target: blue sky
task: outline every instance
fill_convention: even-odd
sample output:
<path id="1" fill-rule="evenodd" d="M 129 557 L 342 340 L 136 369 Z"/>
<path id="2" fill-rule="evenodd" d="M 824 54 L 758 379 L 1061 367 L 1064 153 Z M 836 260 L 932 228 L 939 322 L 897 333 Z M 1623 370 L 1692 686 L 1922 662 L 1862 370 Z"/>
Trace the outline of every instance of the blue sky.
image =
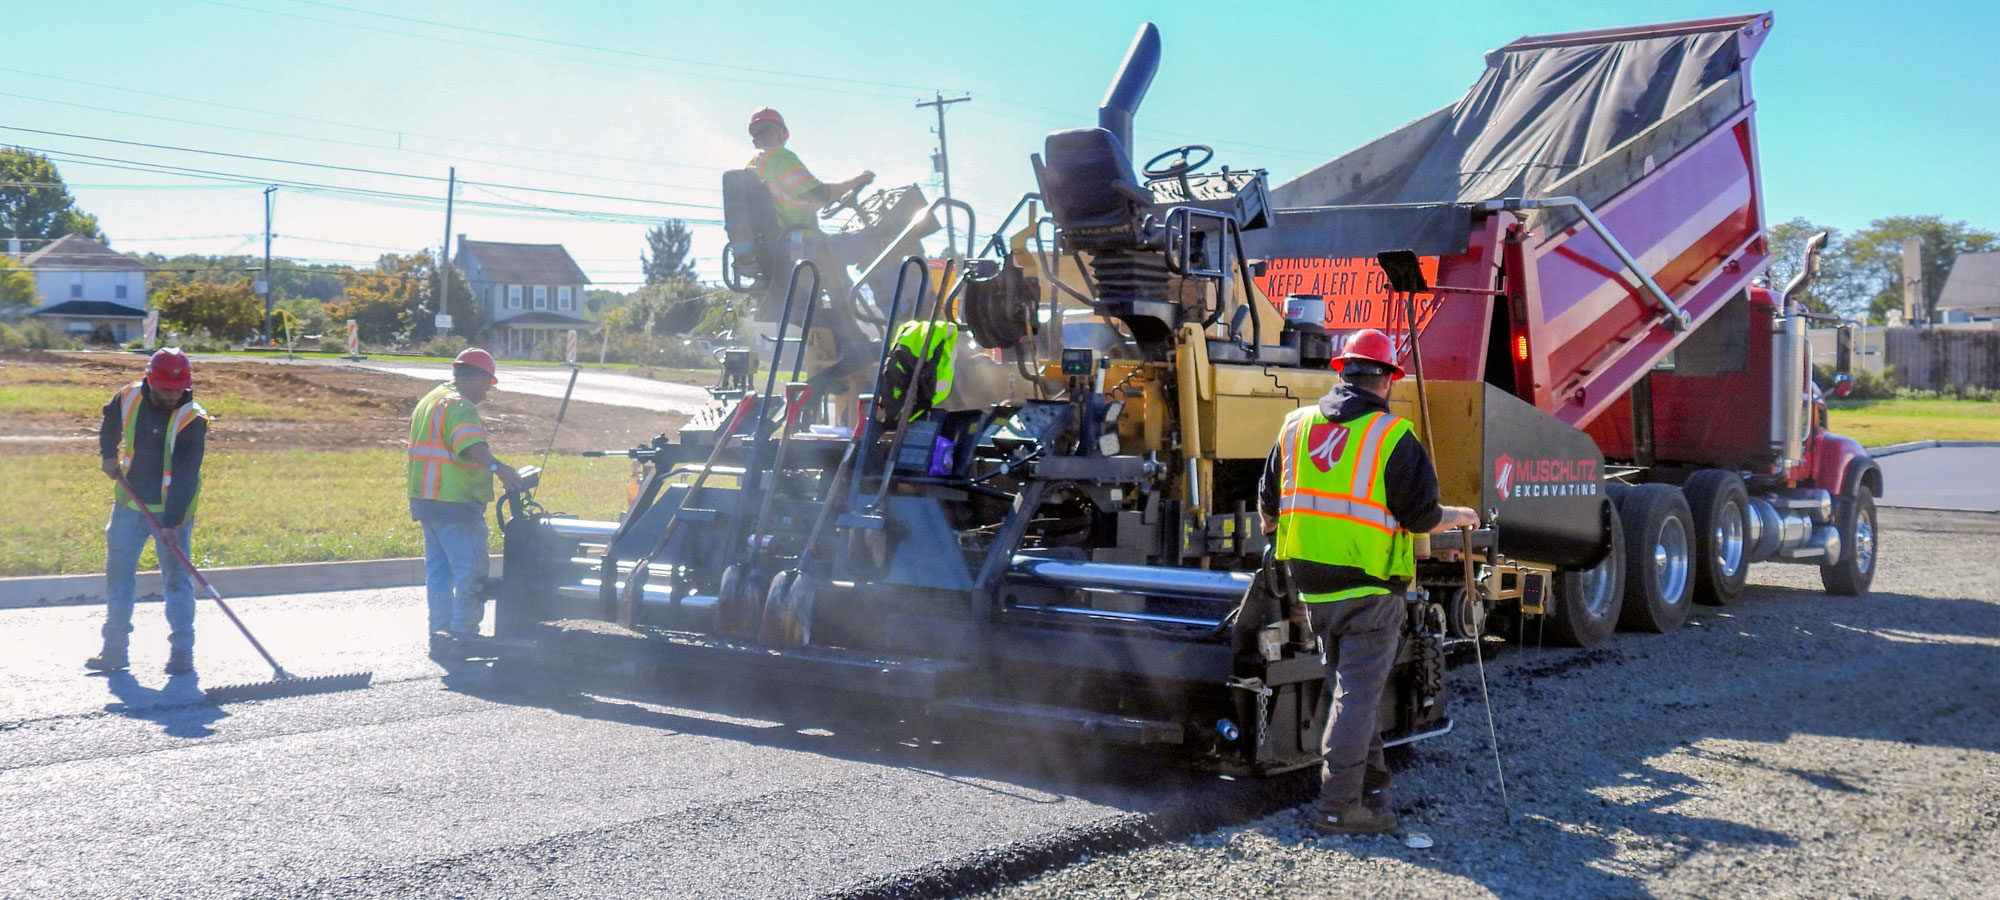
<path id="1" fill-rule="evenodd" d="M 1480 73 L 1482 53 L 1522 35 L 1757 12 L 1756 7 L 1714 2 L 1511 4 L 1457 2 L 1207 4 L 1135 3 L 729 3 L 467 0 L 72 0 L 22 5 L 9 14 L 17 36 L 0 60 L 0 126 L 439 178 L 454 164 L 465 180 L 452 230 L 479 239 L 562 243 L 607 287 L 637 281 L 645 215 L 719 219 L 718 171 L 748 159 L 744 120 L 765 104 L 785 112 L 801 157 L 829 180 L 873 168 L 882 184 L 928 182 L 934 113 L 913 106 L 936 89 L 975 97 L 948 112 L 954 192 L 978 207 L 988 228 L 1032 182 L 1027 160 L 1049 130 L 1087 125 L 1137 25 L 1151 17 L 1163 30 L 1162 69 L 1138 115 L 1137 158 L 1189 141 L 1216 145 L 1219 164 L 1266 168 L 1281 181 L 1456 99 Z M 1768 212 L 1776 221 L 1799 215 L 1847 229 L 1892 214 L 1935 214 L 2000 229 L 1999 4 L 1814 2 L 1776 6 L 1774 32 L 1753 64 Z M 276 195 L 277 256 L 367 262 L 383 251 L 434 248 L 444 234 L 443 210 L 441 182 L 299 166 L 2 129 L 0 141 L 126 162 L 58 163 L 84 208 L 98 215 L 118 250 L 262 252 L 262 180 L 282 179 L 408 195 L 359 198 L 286 187 Z M 134 161 L 222 172 L 252 185 L 114 168 Z M 480 202 L 617 214 L 622 221 L 475 207 Z M 713 278 L 720 229 L 698 228 L 699 269 Z"/>

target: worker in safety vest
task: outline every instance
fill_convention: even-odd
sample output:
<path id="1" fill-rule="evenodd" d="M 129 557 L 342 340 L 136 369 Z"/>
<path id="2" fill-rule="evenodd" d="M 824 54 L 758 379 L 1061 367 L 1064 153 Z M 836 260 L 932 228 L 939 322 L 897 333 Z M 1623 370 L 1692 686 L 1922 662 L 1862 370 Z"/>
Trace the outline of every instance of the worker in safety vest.
<path id="1" fill-rule="evenodd" d="M 1391 338 L 1372 328 L 1353 335 L 1333 364 L 1343 380 L 1313 405 L 1297 409 L 1286 418 L 1265 467 L 1258 500 L 1262 522 L 1322 645 L 1332 712 L 1324 737 L 1321 791 L 1311 814 L 1315 828 L 1329 834 L 1393 833 L 1399 825 L 1388 791 L 1389 772 L 1383 760 L 1378 711 L 1406 615 L 1404 593 L 1414 573 L 1412 534 L 1479 524 L 1475 510 L 1439 505 L 1439 486 L 1425 450 L 1406 421 L 1391 414 L 1387 402 L 1390 382 L 1403 377 Z"/>
<path id="2" fill-rule="evenodd" d="M 902 410 L 907 390 L 915 390 L 915 402 L 910 405 L 910 418 L 943 404 L 951 393 L 954 371 L 954 355 L 959 329 L 955 322 L 940 320 L 909 320 L 898 326 L 893 333 L 889 365 L 884 371 L 881 392 L 887 399 L 883 421 L 890 421 Z"/>
<path id="3" fill-rule="evenodd" d="M 483 603 L 475 598 L 476 583 L 488 570 L 486 506 L 494 501 L 493 478 L 496 474 L 509 491 L 518 490 L 522 483 L 517 470 L 495 458 L 488 443 L 488 433 L 476 408 L 497 383 L 496 366 L 489 352 L 472 347 L 458 354 L 453 365 L 453 380 L 435 387 L 419 402 L 413 414 L 407 461 L 407 488 L 411 518 L 422 524 L 425 546 L 428 617 L 433 658 L 449 652 L 451 637 L 476 635 L 483 617 Z"/>
<path id="4" fill-rule="evenodd" d="M 115 486 L 112 513 L 106 529 L 106 583 L 107 611 L 101 652 L 84 664 L 91 670 L 108 672 L 126 669 L 136 589 L 136 565 L 149 537 L 154 541 L 162 575 L 166 617 L 170 627 L 167 675 L 192 674 L 195 610 L 191 576 L 164 540 L 191 552 L 191 533 L 200 488 L 208 415 L 192 398 L 192 363 L 177 347 L 154 352 L 142 379 L 124 386 L 103 406 L 99 437 L 101 468 L 109 478 L 122 474 L 132 493 Z M 155 533 L 140 504 L 158 518 L 166 533 Z"/>
<path id="5" fill-rule="evenodd" d="M 780 227 L 786 229 L 801 226 L 817 232 L 816 215 L 820 208 L 863 187 L 875 177 L 873 171 L 865 171 L 848 180 L 829 184 L 821 182 L 804 165 L 796 153 L 786 147 L 789 132 L 781 115 L 769 107 L 755 111 L 748 126 L 751 139 L 758 152 L 749 164 L 770 191 Z"/>

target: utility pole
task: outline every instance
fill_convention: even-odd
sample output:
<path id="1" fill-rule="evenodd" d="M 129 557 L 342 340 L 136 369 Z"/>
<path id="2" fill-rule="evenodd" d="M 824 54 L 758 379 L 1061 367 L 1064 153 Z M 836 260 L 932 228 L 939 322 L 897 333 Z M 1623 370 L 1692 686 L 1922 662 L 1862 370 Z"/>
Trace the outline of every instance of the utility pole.
<path id="1" fill-rule="evenodd" d="M 943 195 L 947 199 L 951 198 L 945 119 L 946 107 L 951 104 L 967 102 L 971 99 L 970 95 L 951 99 L 943 98 L 940 92 L 934 92 L 934 101 L 920 101 L 915 104 L 916 108 L 935 107 L 937 116 L 936 132 L 939 138 L 938 152 L 934 159 L 934 169 L 941 174 Z M 955 227 L 952 207 L 946 205 L 947 255 L 951 255 L 955 246 Z"/>
<path id="2" fill-rule="evenodd" d="M 269 185 L 264 192 L 265 227 L 264 232 L 264 259 L 262 271 L 262 279 L 258 282 L 257 291 L 264 297 L 264 325 L 263 332 L 268 346 L 274 339 L 271 327 L 273 304 L 271 289 L 271 267 L 273 196 L 278 187 Z"/>
<path id="3" fill-rule="evenodd" d="M 449 168 L 445 228 L 440 250 L 438 265 L 439 293 L 438 306 L 435 313 L 440 319 L 434 319 L 434 325 L 448 314 L 450 253 L 451 249 L 453 202 L 455 198 L 455 166 Z"/>

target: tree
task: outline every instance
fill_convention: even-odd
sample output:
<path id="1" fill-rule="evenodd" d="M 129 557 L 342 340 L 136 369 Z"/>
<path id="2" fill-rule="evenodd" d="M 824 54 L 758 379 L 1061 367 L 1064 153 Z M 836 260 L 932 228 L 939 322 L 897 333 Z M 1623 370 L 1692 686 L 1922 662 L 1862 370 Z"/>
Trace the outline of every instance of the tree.
<path id="1" fill-rule="evenodd" d="M 1851 236 L 1841 247 L 1848 264 L 1871 288 L 1869 306 L 1871 310 L 1899 309 L 1902 304 L 1902 241 L 1914 236 L 1922 243 L 1922 270 L 1919 317 L 1925 321 L 1934 321 L 1936 305 L 1954 261 L 1960 253 L 2000 250 L 2000 234 L 1971 227 L 1965 222 L 1946 222 L 1940 215 L 1895 216 L 1873 220 L 1867 228 Z"/>
<path id="2" fill-rule="evenodd" d="M 373 343 L 390 343 L 410 338 L 418 318 L 425 315 L 423 301 L 428 293 L 429 255 L 420 253 L 411 255 L 383 254 L 372 272 L 352 272 L 339 300 L 326 304 L 325 313 L 338 328 L 348 319 L 356 320 L 361 340 Z M 426 322 L 425 338 L 432 330 Z"/>
<path id="3" fill-rule="evenodd" d="M 242 278 L 230 283 L 199 281 L 178 282 L 154 293 L 152 300 L 163 324 L 183 333 L 204 330 L 214 337 L 231 341 L 248 339 L 262 330 L 263 303 L 255 296 L 251 279 Z"/>
<path id="4" fill-rule="evenodd" d="M 0 318 L 11 318 L 37 306 L 42 302 L 33 275 L 10 256 L 0 255 Z"/>
<path id="5" fill-rule="evenodd" d="M 51 240 L 73 233 L 96 240 L 105 240 L 96 218 L 77 209 L 54 164 L 45 156 L 16 147 L 0 147 L 0 238 Z"/>
<path id="6" fill-rule="evenodd" d="M 694 266 L 687 256 L 691 249 L 692 236 L 683 219 L 667 219 L 660 225 L 648 230 L 646 237 L 649 252 L 642 252 L 641 263 L 646 283 L 650 285 L 679 280 L 691 282 L 695 280 Z"/>

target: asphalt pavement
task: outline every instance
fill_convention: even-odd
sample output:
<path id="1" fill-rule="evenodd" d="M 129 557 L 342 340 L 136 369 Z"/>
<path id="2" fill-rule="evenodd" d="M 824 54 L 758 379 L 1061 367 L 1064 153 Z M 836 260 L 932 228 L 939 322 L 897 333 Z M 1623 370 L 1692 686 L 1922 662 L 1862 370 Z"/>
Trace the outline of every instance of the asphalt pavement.
<path id="1" fill-rule="evenodd" d="M 0 897 L 811 897 L 887 882 L 944 862 L 1025 846 L 1177 803 L 1257 789 L 1245 784 L 1173 774 L 997 735 L 920 739 L 899 723 L 702 704 L 698 709 L 549 689 L 478 668 L 449 677 L 425 656 L 421 590 L 405 588 L 243 599 L 235 607 L 286 666 L 300 676 L 374 669 L 379 684 L 370 690 L 222 706 L 187 705 L 204 685 L 263 679 L 270 673 L 214 607 L 200 604 L 196 677 L 164 677 L 165 628 L 159 603 L 140 604 L 130 674 L 87 677 L 79 664 L 95 649 L 100 609 L 73 607 L 0 611 Z"/>
<path id="2" fill-rule="evenodd" d="M 1878 458 L 1884 481 L 1884 495 L 1879 505 L 2000 512 L 2000 446 L 1960 447 L 1946 446 L 1893 454 Z"/>

